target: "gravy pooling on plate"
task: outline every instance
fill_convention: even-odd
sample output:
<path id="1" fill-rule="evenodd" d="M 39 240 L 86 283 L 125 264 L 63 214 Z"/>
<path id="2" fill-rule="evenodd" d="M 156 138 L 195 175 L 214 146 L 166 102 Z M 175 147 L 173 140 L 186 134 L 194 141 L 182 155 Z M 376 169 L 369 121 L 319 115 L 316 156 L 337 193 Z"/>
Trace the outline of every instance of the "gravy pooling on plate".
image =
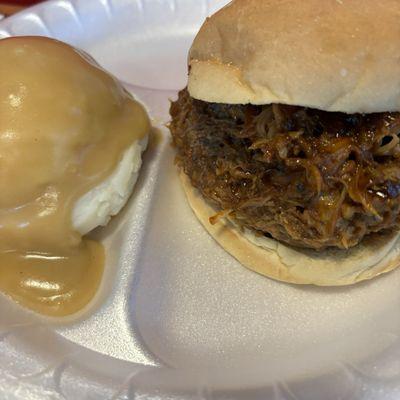
<path id="1" fill-rule="evenodd" d="M 101 244 L 85 238 L 73 228 L 72 211 L 78 199 L 101 183 L 114 171 L 126 149 L 136 141 L 145 137 L 149 130 L 149 120 L 145 111 L 115 79 L 84 54 L 62 42 L 40 37 L 17 37 L 0 40 L 0 159 L 0 290 L 23 305 L 40 313 L 55 316 L 69 315 L 83 308 L 93 297 L 100 283 L 104 265 L 104 251 Z"/>

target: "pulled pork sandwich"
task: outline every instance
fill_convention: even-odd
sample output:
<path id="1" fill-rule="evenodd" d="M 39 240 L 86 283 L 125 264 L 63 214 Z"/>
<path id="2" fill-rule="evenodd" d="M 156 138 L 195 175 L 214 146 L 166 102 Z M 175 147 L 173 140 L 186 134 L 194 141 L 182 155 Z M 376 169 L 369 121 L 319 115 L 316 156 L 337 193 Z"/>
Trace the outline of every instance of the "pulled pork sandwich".
<path id="1" fill-rule="evenodd" d="M 220 244 L 247 267 L 272 278 L 295 283 L 326 285 L 344 285 L 371 278 L 399 266 L 400 246 L 397 242 L 400 217 L 400 33 L 399 25 L 400 3 L 395 0 L 372 1 L 368 0 L 235 0 L 204 23 L 190 50 L 188 87 L 180 92 L 178 100 L 171 104 L 171 131 L 184 186 L 189 202 L 199 219 Z"/>

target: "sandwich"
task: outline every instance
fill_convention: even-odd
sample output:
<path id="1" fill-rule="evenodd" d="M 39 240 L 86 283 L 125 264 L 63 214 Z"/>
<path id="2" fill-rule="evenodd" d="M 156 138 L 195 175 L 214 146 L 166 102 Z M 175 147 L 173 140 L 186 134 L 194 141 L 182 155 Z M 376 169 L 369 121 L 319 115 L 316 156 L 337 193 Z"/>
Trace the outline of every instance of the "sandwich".
<path id="1" fill-rule="evenodd" d="M 193 42 L 188 59 L 188 85 L 171 105 L 171 132 L 181 179 L 190 205 L 201 222 L 218 243 L 245 266 L 263 275 L 286 282 L 326 286 L 349 285 L 390 271 L 400 264 L 398 235 L 400 206 L 400 34 L 397 17 L 400 13 L 400 3 L 392 0 L 377 2 L 361 0 L 286 0 L 235 0 L 206 20 Z"/>

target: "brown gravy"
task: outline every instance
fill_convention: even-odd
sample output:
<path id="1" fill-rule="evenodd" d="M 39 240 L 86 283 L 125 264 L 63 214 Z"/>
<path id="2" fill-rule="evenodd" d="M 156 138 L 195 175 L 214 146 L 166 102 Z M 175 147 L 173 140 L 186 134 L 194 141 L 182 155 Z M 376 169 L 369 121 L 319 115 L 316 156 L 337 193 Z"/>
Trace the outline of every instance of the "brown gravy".
<path id="1" fill-rule="evenodd" d="M 125 90 L 120 83 L 84 54 L 63 43 L 51 39 L 36 37 L 18 37 L 0 40 L 0 194 L 0 289 L 21 304 L 39 313 L 54 316 L 65 316 L 79 311 L 92 299 L 100 283 L 104 266 L 104 251 L 101 244 L 86 239 L 73 228 L 72 211 L 78 199 L 107 178 L 118 164 L 125 150 L 148 133 L 150 126 L 146 111 Z"/>

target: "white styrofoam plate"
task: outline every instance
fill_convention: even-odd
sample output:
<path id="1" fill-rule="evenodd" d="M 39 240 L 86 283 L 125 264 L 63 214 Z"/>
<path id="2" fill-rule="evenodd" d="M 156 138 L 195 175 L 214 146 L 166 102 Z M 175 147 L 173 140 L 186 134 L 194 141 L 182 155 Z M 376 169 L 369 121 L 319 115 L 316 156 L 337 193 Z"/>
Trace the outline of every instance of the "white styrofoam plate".
<path id="1" fill-rule="evenodd" d="M 216 245 L 196 220 L 185 201 L 173 163 L 173 153 L 164 124 L 168 121 L 169 98 L 173 98 L 186 81 L 186 54 L 192 40 L 205 17 L 225 4 L 225 0 L 55 0 L 34 7 L 0 22 L 0 37 L 15 35 L 43 35 L 58 38 L 84 49 L 122 80 L 135 95 L 146 104 L 159 130 L 159 141 L 147 152 L 139 181 L 129 205 L 108 227 L 97 232 L 107 250 L 106 270 L 101 289 L 90 310 L 72 320 L 56 321 L 34 315 L 20 308 L 4 297 L 0 297 L 0 399 L 36 399 L 264 399 L 269 400 L 400 399 L 400 271 L 348 288 L 297 287 L 269 280 L 245 269 Z"/>

